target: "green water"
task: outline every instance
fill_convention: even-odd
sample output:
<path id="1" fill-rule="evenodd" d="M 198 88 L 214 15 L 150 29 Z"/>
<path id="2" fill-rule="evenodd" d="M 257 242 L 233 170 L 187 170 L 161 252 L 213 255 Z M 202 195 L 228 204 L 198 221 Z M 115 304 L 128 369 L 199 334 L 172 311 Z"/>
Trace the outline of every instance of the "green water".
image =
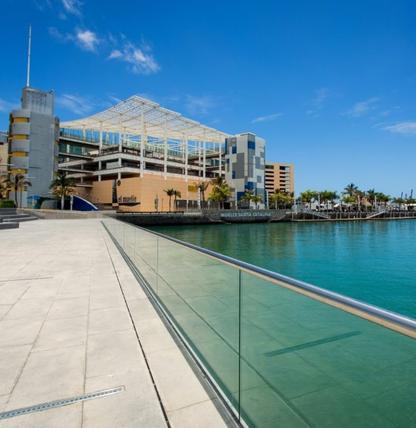
<path id="1" fill-rule="evenodd" d="M 323 223 L 271 223 L 222 225 L 157 227 L 152 229 L 175 237 L 263 267 L 361 300 L 402 314 L 416 318 L 416 220 L 401 220 L 399 221 L 382 221 Z"/>

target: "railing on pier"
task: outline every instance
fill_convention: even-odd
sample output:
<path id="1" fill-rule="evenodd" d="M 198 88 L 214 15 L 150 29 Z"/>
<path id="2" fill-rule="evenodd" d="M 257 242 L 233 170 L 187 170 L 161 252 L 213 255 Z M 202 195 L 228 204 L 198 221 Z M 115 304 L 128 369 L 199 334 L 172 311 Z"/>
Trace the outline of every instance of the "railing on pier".
<path id="1" fill-rule="evenodd" d="M 271 427 L 410 427 L 416 424 L 416 321 L 405 317 L 184 242 L 113 219 L 105 219 L 103 223 L 123 255 L 159 309 L 167 318 L 242 426 Z"/>

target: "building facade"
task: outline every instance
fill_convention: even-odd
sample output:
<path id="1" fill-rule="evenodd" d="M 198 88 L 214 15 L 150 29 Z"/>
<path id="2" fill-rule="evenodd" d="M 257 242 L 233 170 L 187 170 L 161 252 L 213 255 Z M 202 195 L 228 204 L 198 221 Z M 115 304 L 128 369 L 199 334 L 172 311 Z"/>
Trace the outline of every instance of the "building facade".
<path id="1" fill-rule="evenodd" d="M 117 205 L 119 210 L 138 211 L 167 211 L 176 207 L 181 210 L 201 207 L 208 197 L 211 187 L 210 181 L 217 176 L 224 176 L 224 142 L 227 134 L 186 118 L 175 112 L 165 109 L 152 101 L 137 96 L 133 96 L 104 111 L 83 119 L 62 123 L 59 138 L 59 170 L 64 171 L 77 181 L 77 193 L 102 207 Z M 165 191 L 172 188 L 178 191 L 176 198 L 170 198 Z M 207 189 L 201 192 L 198 186 L 202 183 L 206 183 Z"/>
<path id="2" fill-rule="evenodd" d="M 102 208 L 109 207 L 127 211 L 161 211 L 195 209 L 209 206 L 208 197 L 212 188 L 211 180 L 217 177 L 224 177 L 233 191 L 228 201 L 232 207 L 248 190 L 261 198 L 260 208 L 265 204 L 265 141 L 251 133 L 233 136 L 194 121 L 142 97 L 134 96 L 92 116 L 59 124 L 54 115 L 54 94 L 27 87 L 23 91 L 21 108 L 11 112 L 9 135 L 9 173 L 11 177 L 22 176 L 33 184 L 24 188 L 11 198 L 22 201 L 21 206 L 36 206 L 37 200 L 52 197 L 49 187 L 56 171 L 62 171 L 75 180 L 75 193 Z M 170 198 L 167 192 L 170 188 L 176 190 L 176 196 Z"/>
<path id="3" fill-rule="evenodd" d="M 243 196 L 247 191 L 261 197 L 263 205 L 265 202 L 265 140 L 251 133 L 245 133 L 226 138 L 225 151 L 225 177 L 227 182 L 232 186 L 234 194 L 234 200 L 239 202 Z"/>
<path id="4" fill-rule="evenodd" d="M 265 187 L 268 195 L 277 191 L 282 191 L 288 193 L 294 193 L 295 189 L 294 176 L 294 165 L 290 163 L 271 163 L 267 162 L 265 166 Z"/>
<path id="5" fill-rule="evenodd" d="M 3 132 L 0 132 L 0 177 L 8 174 L 8 137 L 7 133 Z"/>
<path id="6" fill-rule="evenodd" d="M 12 111 L 10 115 L 9 140 L 9 152 L 10 174 L 13 181 L 16 176 L 23 176 L 32 184 L 21 189 L 19 199 L 23 207 L 34 206 L 38 198 L 50 195 L 49 187 L 57 168 L 57 143 L 59 132 L 59 123 L 54 114 L 54 92 L 45 92 L 29 87 L 25 87 L 22 93 L 21 108 Z M 12 191 L 11 198 L 16 198 Z"/>

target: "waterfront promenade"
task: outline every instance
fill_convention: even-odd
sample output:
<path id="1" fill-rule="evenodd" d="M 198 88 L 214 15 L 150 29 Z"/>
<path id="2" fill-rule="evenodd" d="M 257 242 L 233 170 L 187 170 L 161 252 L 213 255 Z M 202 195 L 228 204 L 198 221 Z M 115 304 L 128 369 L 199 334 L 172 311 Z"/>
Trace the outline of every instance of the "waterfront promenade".
<path id="1" fill-rule="evenodd" d="M 115 394 L 41 412 L 0 420 L 0 427 L 134 427 L 223 427 L 231 425 L 221 415 L 213 395 L 188 362 L 134 277 L 98 219 L 83 220 L 42 220 L 22 224 L 19 229 L 0 231 L 0 413 L 41 403 L 70 398 L 121 386 L 122 390 Z"/>

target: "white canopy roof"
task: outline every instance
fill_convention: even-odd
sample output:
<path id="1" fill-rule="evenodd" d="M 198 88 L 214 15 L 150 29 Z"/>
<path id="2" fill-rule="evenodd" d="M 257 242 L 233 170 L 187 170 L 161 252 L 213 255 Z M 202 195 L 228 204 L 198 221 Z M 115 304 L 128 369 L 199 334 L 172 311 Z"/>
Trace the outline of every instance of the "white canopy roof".
<path id="1" fill-rule="evenodd" d="M 60 126 L 64 128 L 93 130 L 107 132 L 125 133 L 135 135 L 144 135 L 155 137 L 162 139 L 166 138 L 173 139 L 183 139 L 199 141 L 222 142 L 230 135 L 210 127 L 203 125 L 196 121 L 184 117 L 179 113 L 163 108 L 158 104 L 150 100 L 134 95 L 126 100 L 119 103 L 108 109 L 85 118 L 71 121 L 62 122 Z"/>

